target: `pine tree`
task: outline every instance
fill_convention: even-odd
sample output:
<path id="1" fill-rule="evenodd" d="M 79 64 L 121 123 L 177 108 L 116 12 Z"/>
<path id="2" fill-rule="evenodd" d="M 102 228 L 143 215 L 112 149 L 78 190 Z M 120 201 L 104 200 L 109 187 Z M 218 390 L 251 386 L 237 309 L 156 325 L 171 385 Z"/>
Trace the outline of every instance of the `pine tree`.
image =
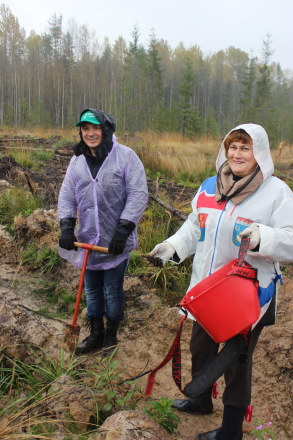
<path id="1" fill-rule="evenodd" d="M 145 108 L 142 103 L 144 102 L 144 91 L 146 55 L 144 47 L 138 43 L 140 34 L 138 25 L 136 23 L 131 34 L 133 41 L 130 42 L 128 51 L 126 52 L 124 68 L 123 83 L 123 113 L 124 119 L 123 124 L 125 129 L 127 129 L 132 133 L 145 127 L 146 123 L 146 115 Z"/>
<path id="2" fill-rule="evenodd" d="M 178 89 L 180 96 L 180 102 L 179 107 L 180 111 L 179 118 L 181 125 L 181 130 L 184 139 L 185 135 L 189 136 L 200 133 L 201 129 L 200 122 L 197 111 L 192 108 L 192 99 L 194 92 L 194 88 L 195 84 L 196 74 L 194 73 L 192 63 L 189 56 L 185 56 L 184 67 L 180 77 L 181 81 Z"/>
<path id="3" fill-rule="evenodd" d="M 276 131 L 275 110 L 272 104 L 273 100 L 273 93 L 272 70 L 270 63 L 272 56 L 274 52 L 271 47 L 272 43 L 271 34 L 267 33 L 267 39 L 263 41 L 261 64 L 258 66 L 259 74 L 256 84 L 255 113 L 255 122 L 263 126 L 268 133 L 272 145 L 276 144 Z"/>
<path id="4" fill-rule="evenodd" d="M 257 68 L 257 58 L 251 53 L 249 64 L 242 81 L 242 84 L 244 88 L 242 91 L 243 98 L 240 100 L 240 104 L 242 104 L 243 108 L 242 114 L 238 121 L 242 123 L 246 123 L 255 122 L 255 109 L 254 105 L 255 93 L 256 78 Z"/>
<path id="5" fill-rule="evenodd" d="M 210 137 L 208 136 L 217 137 L 219 134 L 218 129 L 218 125 L 214 115 L 214 111 L 212 107 L 209 107 L 205 121 L 205 131 L 208 137 Z"/>
<path id="6" fill-rule="evenodd" d="M 147 82 L 147 92 L 148 112 L 149 128 L 153 127 L 154 114 L 158 109 L 161 102 L 163 93 L 162 82 L 162 71 L 157 47 L 158 43 L 156 36 L 153 28 L 151 31 L 149 44 L 148 47 L 147 57 L 146 72 L 148 81 Z"/>
<path id="7" fill-rule="evenodd" d="M 276 140 L 282 141 L 287 138 L 289 141 L 290 137 L 290 126 L 292 123 L 293 110 L 290 104 L 289 86 L 288 85 L 287 80 L 283 72 L 279 63 L 277 65 L 273 64 L 273 68 L 275 76 L 275 84 L 273 96 L 273 105 L 275 108 L 276 136 Z"/>
<path id="8" fill-rule="evenodd" d="M 34 31 L 26 38 L 24 29 L 20 27 L 17 19 L 3 3 L 0 7 L 0 122 L 16 126 L 40 125 L 71 126 L 85 107 L 101 108 L 117 118 L 119 130 L 131 132 L 149 129 L 160 131 L 179 131 L 184 135 L 193 137 L 202 131 L 210 136 L 222 135 L 235 126 L 236 117 L 239 123 L 250 122 L 262 124 L 268 132 L 271 143 L 276 145 L 278 141 L 293 142 L 293 82 L 288 71 L 282 71 L 281 66 L 271 62 L 271 35 L 264 41 L 261 60 L 233 47 L 205 56 L 196 44 L 187 49 L 181 41 L 174 50 L 166 40 L 158 41 L 153 30 L 147 45 L 141 45 L 138 25 L 134 26 L 129 44 L 121 36 L 112 45 L 107 37 L 100 45 L 94 33 L 87 25 L 80 25 L 71 19 L 67 33 L 62 31 L 62 17 L 55 14 L 51 17 L 44 32 L 39 35 Z"/>

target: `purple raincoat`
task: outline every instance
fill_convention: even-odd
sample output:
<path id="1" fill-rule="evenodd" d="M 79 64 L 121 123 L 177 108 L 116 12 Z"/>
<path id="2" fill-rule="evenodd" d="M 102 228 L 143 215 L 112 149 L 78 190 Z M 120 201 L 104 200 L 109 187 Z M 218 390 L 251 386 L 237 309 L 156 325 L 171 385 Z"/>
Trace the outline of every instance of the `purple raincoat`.
<path id="1" fill-rule="evenodd" d="M 71 160 L 60 191 L 58 202 L 59 220 L 66 218 L 77 218 L 77 208 L 79 212 L 79 225 L 75 232 L 79 242 L 88 243 L 101 246 L 108 247 L 117 226 L 119 219 L 124 219 L 132 222 L 137 225 L 147 205 L 148 199 L 148 193 L 146 177 L 143 165 L 138 157 L 132 149 L 118 143 L 114 134 L 113 137 L 113 147 L 103 163 L 95 179 L 93 179 L 84 155 L 74 156 Z M 137 247 L 137 230 L 136 227 L 127 240 L 123 254 L 116 256 L 94 251 L 90 251 L 87 265 L 87 269 L 94 270 L 106 270 L 115 267 L 130 256 L 129 253 Z M 59 255 L 70 262 L 75 268 L 81 268 L 85 251 L 81 249 L 69 251 L 59 247 Z"/>

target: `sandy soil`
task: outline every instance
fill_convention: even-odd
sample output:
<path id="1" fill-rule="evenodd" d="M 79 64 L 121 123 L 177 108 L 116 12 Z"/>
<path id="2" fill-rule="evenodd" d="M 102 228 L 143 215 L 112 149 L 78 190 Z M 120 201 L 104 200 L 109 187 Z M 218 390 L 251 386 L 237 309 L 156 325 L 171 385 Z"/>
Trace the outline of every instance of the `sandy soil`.
<path id="1" fill-rule="evenodd" d="M 254 354 L 252 402 L 254 412 L 252 424 L 244 423 L 244 439 L 253 438 L 249 434 L 256 426 L 254 421 L 264 405 L 269 405 L 274 418 L 274 431 L 276 440 L 293 439 L 293 392 L 292 388 L 293 368 L 293 325 L 292 306 L 293 279 L 284 277 L 284 284 L 279 291 L 277 321 L 275 325 L 264 329 Z M 120 343 L 117 355 L 125 369 L 124 378 L 135 376 L 144 370 L 156 367 L 166 355 L 178 330 L 180 317 L 177 308 L 161 306 L 161 302 L 154 291 L 150 290 L 149 286 L 137 278 L 127 279 L 125 284 L 126 302 L 125 321 L 119 332 Z M 45 299 L 39 296 L 33 298 L 32 291 L 40 286 L 41 277 L 39 272 L 26 272 L 26 268 L 19 268 L 18 264 L 5 263 L 13 259 L 17 260 L 17 256 L 11 251 L 0 257 L 0 308 L 4 297 L 10 298 L 10 303 L 6 303 L 6 327 L 10 325 L 16 335 L 17 326 L 30 326 L 31 315 L 28 310 L 20 309 L 20 314 L 15 313 L 21 303 L 36 311 L 45 305 Z M 179 427 L 176 437 L 191 440 L 199 433 L 214 429 L 221 425 L 223 406 L 221 400 L 224 388 L 224 381 L 222 377 L 218 382 L 219 386 L 218 400 L 214 400 L 214 411 L 211 415 L 186 414 L 178 412 L 182 423 Z M 47 198 L 54 204 L 69 158 L 56 157 L 43 175 L 39 173 L 30 173 L 30 176 L 40 188 L 47 186 Z M 170 399 L 183 397 L 171 377 L 171 363 L 157 374 L 151 399 L 159 399 L 163 396 Z M 184 326 L 182 337 L 182 357 L 183 385 L 189 382 L 191 366 L 189 344 L 192 324 L 189 320 Z M 52 346 L 50 339 L 55 338 L 62 341 L 63 324 L 58 321 L 54 322 L 39 316 L 38 321 L 52 333 L 44 334 L 42 343 L 45 348 L 59 350 L 60 345 Z M 72 269 L 68 264 L 58 274 L 60 287 L 64 287 L 70 293 L 76 293 L 79 279 L 79 272 Z M 2 159 L 0 163 L 0 178 L 13 182 L 16 166 L 13 162 Z M 138 405 L 141 409 L 148 404 L 148 399 L 142 395 Z M 49 184 L 49 179 L 59 174 L 53 188 Z M 142 390 L 146 387 L 147 375 L 141 379 Z M 82 327 L 80 341 L 87 335 L 87 331 Z M 178 187 L 176 191 L 172 188 L 172 194 L 181 194 L 182 188 Z M 87 356 L 91 358 L 96 352 L 92 352 Z M 46 280 L 50 282 L 50 277 L 46 276 Z M 33 331 L 29 335 L 33 339 Z"/>
<path id="2" fill-rule="evenodd" d="M 274 418 L 274 431 L 277 439 L 288 439 L 293 438 L 292 413 L 292 383 L 293 351 L 292 336 L 293 332 L 292 309 L 293 304 L 292 300 L 293 280 L 284 277 L 284 286 L 280 289 L 277 320 L 274 326 L 265 328 L 261 336 L 254 355 L 252 401 L 253 411 L 253 420 L 255 420 L 263 405 L 269 405 Z M 131 311 L 131 324 L 120 333 L 121 344 L 117 356 L 124 359 L 123 363 L 127 365 L 131 364 L 127 371 L 130 376 L 137 374 L 146 366 L 146 362 L 149 361 L 147 368 L 153 368 L 161 362 L 171 345 L 177 331 L 179 322 L 178 309 L 174 308 L 158 308 L 153 311 Z M 221 425 L 223 406 L 221 399 L 224 388 L 224 381 L 222 377 L 218 382 L 219 386 L 218 400 L 214 400 L 214 411 L 211 415 L 185 414 L 178 412 L 182 422 L 178 430 L 179 438 L 193 439 L 199 433 L 214 429 Z M 152 398 L 158 399 L 162 396 L 171 398 L 182 398 L 182 395 L 172 380 L 170 363 L 157 374 Z M 189 342 L 192 326 L 191 321 L 186 321 L 182 336 L 182 359 L 183 383 L 188 383 L 190 379 L 191 365 L 189 349 Z M 244 439 L 253 438 L 248 435 L 256 425 L 252 423 L 244 422 Z M 141 382 L 145 388 L 146 378 L 142 378 Z M 147 316 L 145 321 L 138 321 L 143 316 Z"/>
<path id="3" fill-rule="evenodd" d="M 284 276 L 284 284 L 279 291 L 277 321 L 274 326 L 265 328 L 261 336 L 254 355 L 252 403 L 254 413 L 252 423 L 244 423 L 244 439 L 253 438 L 248 435 L 255 427 L 255 421 L 263 405 L 269 405 L 274 418 L 274 430 L 276 439 L 280 440 L 293 438 L 292 370 L 293 366 L 293 349 L 292 336 L 293 332 L 292 305 L 293 280 Z M 125 321 L 119 331 L 119 347 L 117 355 L 125 369 L 123 374 L 124 378 L 133 377 L 145 370 L 154 368 L 161 362 L 167 353 L 177 332 L 180 319 L 178 308 L 161 306 L 160 300 L 153 289 L 137 278 L 126 278 L 125 284 L 126 302 Z M 36 316 L 38 322 L 37 333 L 34 330 L 32 318 L 28 311 L 18 306 L 22 304 L 34 310 L 41 308 L 45 301 L 31 295 L 32 287 L 39 284 L 41 278 L 39 273 L 27 272 L 22 268 L 17 275 L 18 279 L 17 286 L 10 287 L 18 269 L 14 266 L 1 264 L 0 269 L 0 289 L 9 301 L 6 305 L 6 316 L 13 321 L 7 322 L 13 330 L 13 334 L 17 334 L 17 325 L 21 326 L 23 336 L 26 332 L 25 341 L 32 343 L 36 334 L 45 350 L 52 350 L 51 355 L 55 352 L 59 357 L 60 345 L 55 342 L 62 339 L 64 326 L 58 321 L 48 320 L 44 317 Z M 221 400 L 225 382 L 222 377 L 218 382 L 219 386 L 218 399 L 214 400 L 214 412 L 209 415 L 190 414 L 177 412 L 182 422 L 175 437 L 191 440 L 199 433 L 217 428 L 221 423 L 223 406 Z M 159 399 L 163 396 L 170 399 L 183 397 L 173 381 L 171 374 L 171 363 L 157 373 L 152 396 L 148 399 L 143 394 L 138 403 L 139 409 L 147 406 L 149 400 Z M 192 323 L 189 319 L 185 323 L 182 335 L 182 359 L 183 385 L 189 382 L 191 367 L 189 345 Z M 78 271 L 75 272 L 70 284 L 64 277 L 62 283 L 74 291 L 78 280 Z M 146 387 L 147 376 L 143 376 L 140 382 L 143 392 Z M 87 335 L 87 330 L 82 326 L 80 341 Z M 94 351 L 88 354 L 89 360 L 98 353 Z M 15 309 L 22 313 L 17 317 Z"/>

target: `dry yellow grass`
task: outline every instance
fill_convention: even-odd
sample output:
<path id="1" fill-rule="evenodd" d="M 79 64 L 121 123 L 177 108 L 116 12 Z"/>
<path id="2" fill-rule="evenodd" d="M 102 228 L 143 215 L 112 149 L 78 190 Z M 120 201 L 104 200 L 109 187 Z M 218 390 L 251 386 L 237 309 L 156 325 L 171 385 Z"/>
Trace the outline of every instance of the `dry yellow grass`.
<path id="1" fill-rule="evenodd" d="M 1 129 L 0 138 L 4 135 L 8 135 L 9 137 L 18 136 L 28 136 L 37 137 L 42 138 L 40 137 L 45 137 L 45 138 L 57 135 L 61 135 L 63 137 L 73 137 L 78 135 L 78 129 L 74 127 L 75 128 L 63 130 L 59 128 L 51 128 L 45 129 L 41 127 L 33 127 L 27 128 L 23 127 L 10 127 L 4 125 Z"/>
<path id="2" fill-rule="evenodd" d="M 159 172 L 163 173 L 165 177 L 192 183 L 198 182 L 206 177 L 211 173 L 215 172 L 215 161 L 221 142 L 220 140 L 210 139 L 203 137 L 195 141 L 185 140 L 178 133 L 166 133 L 159 135 L 155 133 L 140 133 L 133 139 L 129 139 L 128 143 L 139 155 L 146 168 L 155 172 Z"/>
<path id="3" fill-rule="evenodd" d="M 176 133 L 167 133 L 159 135 L 153 133 L 143 134 L 139 133 L 133 140 L 128 141 L 134 149 L 138 151 L 146 167 L 155 171 L 167 171 L 173 178 L 181 174 L 185 175 L 192 174 L 200 180 L 206 174 L 215 172 L 215 162 L 222 140 L 203 137 L 194 141 L 187 140 L 183 141 L 182 136 Z M 276 168 L 288 167 L 293 161 L 293 146 L 288 144 L 283 144 L 281 154 L 279 159 L 279 148 L 271 151 L 272 158 Z"/>
<path id="4" fill-rule="evenodd" d="M 281 154 L 280 159 L 281 160 L 278 159 L 279 153 L 279 149 L 273 150 L 271 150 L 271 153 L 273 161 L 276 167 L 277 166 L 283 166 L 290 165 L 293 161 L 293 145 L 283 145 Z"/>
<path id="5" fill-rule="evenodd" d="M 221 139 L 215 139 L 203 137 L 193 141 L 187 139 L 183 140 L 182 136 L 178 133 L 164 133 L 160 134 L 153 132 L 136 133 L 134 138 L 117 132 L 118 141 L 133 148 L 138 153 L 146 168 L 154 173 L 160 173 L 166 177 L 179 181 L 194 183 L 199 183 L 211 174 L 215 174 L 215 162 L 221 143 Z M 3 125 L 1 135 L 16 136 L 26 136 L 47 137 L 58 135 L 70 142 L 76 142 L 78 134 L 78 129 L 74 127 L 71 129 L 62 130 L 57 128 L 43 129 L 39 127 L 31 128 L 11 128 Z M 286 166 L 293 162 L 293 146 L 287 145 L 283 145 L 280 161 L 278 159 L 279 149 L 273 150 L 271 152 L 273 160 L 276 166 Z M 21 154 L 24 154 L 23 149 Z"/>

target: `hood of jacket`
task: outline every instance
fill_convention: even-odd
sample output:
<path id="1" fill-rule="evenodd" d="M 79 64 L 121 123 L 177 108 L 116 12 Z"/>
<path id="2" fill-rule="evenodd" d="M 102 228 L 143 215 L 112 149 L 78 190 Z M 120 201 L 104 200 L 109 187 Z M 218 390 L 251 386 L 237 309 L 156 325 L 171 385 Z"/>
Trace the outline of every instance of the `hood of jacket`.
<path id="1" fill-rule="evenodd" d="M 102 144 L 98 148 L 96 154 L 98 159 L 105 157 L 108 154 L 112 147 L 112 138 L 113 134 L 116 129 L 116 122 L 113 116 L 109 115 L 101 110 L 86 108 L 81 112 L 80 117 L 81 121 L 82 116 L 85 112 L 90 111 L 96 116 L 101 125 L 103 137 Z M 81 127 L 79 133 L 81 140 L 78 144 L 73 147 L 73 150 L 76 156 L 80 156 L 81 154 L 85 154 L 86 150 L 87 150 L 87 146 L 82 138 Z"/>
<path id="2" fill-rule="evenodd" d="M 253 153 L 256 160 L 260 168 L 263 175 L 263 181 L 267 180 L 274 172 L 274 166 L 270 151 L 269 142 L 268 136 L 265 130 L 262 126 L 255 124 L 242 124 L 232 129 L 225 137 L 221 145 L 216 161 L 216 167 L 217 173 L 221 166 L 227 159 L 225 153 L 224 142 L 226 138 L 231 132 L 235 130 L 242 129 L 246 131 L 252 139 L 253 147 Z"/>

